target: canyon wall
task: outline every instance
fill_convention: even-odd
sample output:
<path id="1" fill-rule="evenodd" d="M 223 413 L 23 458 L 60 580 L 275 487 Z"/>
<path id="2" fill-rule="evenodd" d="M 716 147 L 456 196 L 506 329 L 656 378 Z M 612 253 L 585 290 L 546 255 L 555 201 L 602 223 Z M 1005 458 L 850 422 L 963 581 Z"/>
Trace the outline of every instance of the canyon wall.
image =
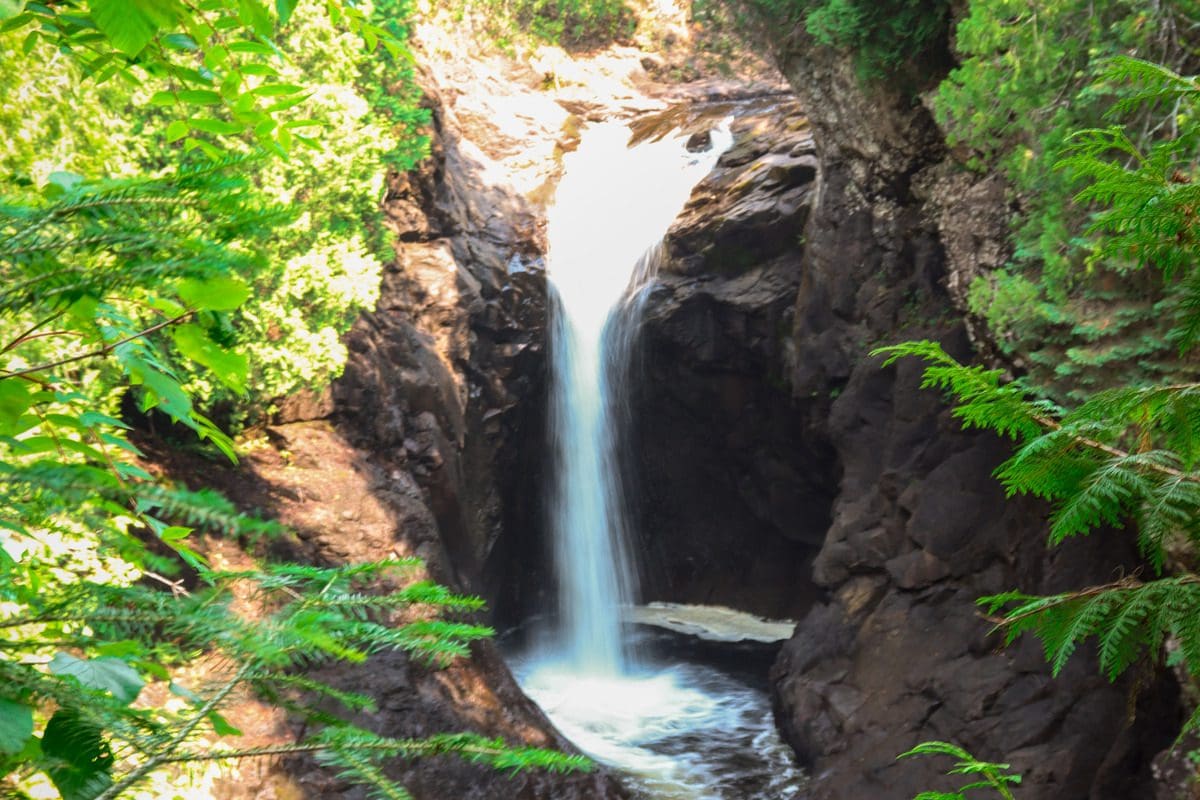
<path id="1" fill-rule="evenodd" d="M 795 397 L 828 396 L 822 430 L 842 471 L 831 524 L 813 564 L 813 579 L 830 597 L 807 614 L 773 669 L 777 715 L 785 735 L 813 771 L 813 798 L 906 797 L 922 789 L 949 785 L 935 777 L 946 765 L 924 760 L 895 762 L 895 756 L 921 740 L 951 740 L 990 760 L 1007 761 L 1024 774 L 1023 799 L 1150 798 L 1150 759 L 1177 731 L 1171 686 L 1150 678 L 1110 685 L 1096 673 L 1094 658 L 1083 651 L 1053 680 L 1035 640 L 1026 637 L 1007 649 L 974 607 L 976 597 L 1015 588 L 1031 593 L 1050 593 L 1106 581 L 1138 562 L 1127 532 L 1107 532 L 1047 550 L 1045 507 L 1026 498 L 1006 499 L 992 472 L 1010 450 L 990 434 L 963 432 L 939 393 L 919 388 L 922 365 L 908 361 L 883 370 L 870 348 L 907 339 L 934 339 L 961 359 L 975 358 L 963 312 L 963 292 L 973 273 L 1004 262 L 1007 216 L 1002 183 L 955 169 L 928 110 L 907 94 L 861 84 L 848 60 L 797 31 L 783 46 L 780 62 L 809 117 L 821 168 L 820 188 L 808 222 L 794 321 L 789 381 Z"/>
<path id="2" fill-rule="evenodd" d="M 975 349 L 962 306 L 970 275 L 1003 262 L 1007 219 L 1001 183 L 955 171 L 929 113 L 905 95 L 862 88 L 846 60 L 796 34 L 779 58 L 795 97 L 775 85 L 712 81 L 670 85 L 650 81 L 643 56 L 629 47 L 582 65 L 552 54 L 521 65 L 499 55 L 457 58 L 454 44 L 428 28 L 422 43 L 434 137 L 433 156 L 411 175 L 393 176 L 384 206 L 399 239 L 378 307 L 349 334 L 350 363 L 331 393 L 289 402 L 272 433 L 291 461 L 251 458 L 246 476 L 228 480 L 230 492 L 291 520 L 310 559 L 333 562 L 397 554 L 422 556 L 433 578 L 487 597 L 501 626 L 551 610 L 554 595 L 542 500 L 546 477 L 546 291 L 541 227 L 562 154 L 587 119 L 643 116 L 651 129 L 680 121 L 700 136 L 717 117 L 735 109 L 735 145 L 698 189 L 668 236 L 668 260 L 649 296 L 633 369 L 640 375 L 623 474 L 635 501 L 644 599 L 714 603 L 801 621 L 771 673 L 777 721 L 811 775 L 810 800 L 901 798 L 938 786 L 945 763 L 894 758 L 920 740 L 947 739 L 1025 772 L 1024 800 L 1149 797 L 1149 761 L 1177 729 L 1171 686 L 1147 680 L 1141 691 L 1103 681 L 1085 652 L 1053 680 L 1033 640 L 1004 649 L 974 608 L 975 597 L 1010 588 L 1046 593 L 1104 580 L 1137 561 L 1126 534 L 1101 534 L 1046 551 L 1044 506 L 1026 499 L 1007 500 L 991 473 L 1009 449 L 989 434 L 963 432 L 939 394 L 921 389 L 919 363 L 882 369 L 871 348 L 910 338 L 933 338 L 964 359 Z M 491 644 L 483 644 L 474 661 L 440 674 L 397 656 L 379 661 L 369 690 L 385 700 L 372 725 L 395 736 L 463 726 L 533 744 L 567 745 L 519 692 Z M 506 777 L 435 760 L 399 768 L 421 797 L 590 799 L 624 796 L 607 775 Z M 337 782 L 310 764 L 285 768 L 314 791 L 337 791 Z M 710 112 L 671 114 L 678 103 L 701 104 Z"/>

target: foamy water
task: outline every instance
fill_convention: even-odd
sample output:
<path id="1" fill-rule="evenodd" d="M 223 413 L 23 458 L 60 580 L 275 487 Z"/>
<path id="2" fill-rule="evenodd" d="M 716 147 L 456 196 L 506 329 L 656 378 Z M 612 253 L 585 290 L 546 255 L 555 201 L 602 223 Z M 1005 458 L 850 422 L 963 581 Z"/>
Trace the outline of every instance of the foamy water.
<path id="1" fill-rule="evenodd" d="M 542 707 L 558 728 L 586 754 L 619 772 L 646 800 L 789 800 L 800 797 L 805 779 L 791 752 L 777 735 L 766 693 L 714 667 L 698 664 L 650 664 L 620 676 L 580 676 L 569 663 L 518 656 L 509 662 L 523 689 Z"/>

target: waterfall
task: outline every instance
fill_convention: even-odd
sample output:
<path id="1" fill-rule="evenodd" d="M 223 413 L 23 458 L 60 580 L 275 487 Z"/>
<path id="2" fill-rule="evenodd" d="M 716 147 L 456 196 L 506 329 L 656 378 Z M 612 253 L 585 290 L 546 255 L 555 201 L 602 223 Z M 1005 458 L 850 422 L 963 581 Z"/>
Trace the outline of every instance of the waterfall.
<path id="1" fill-rule="evenodd" d="M 635 600 L 635 569 L 626 540 L 629 526 L 621 490 L 619 435 L 629 412 L 629 359 L 643 305 L 664 252 L 663 237 L 694 188 L 732 142 L 727 120 L 712 132 L 709 150 L 688 153 L 682 135 L 629 145 L 630 129 L 614 122 L 585 128 L 579 148 L 564 158 L 564 174 L 548 219 L 548 276 L 551 288 L 551 430 L 555 462 L 550 502 L 559 592 L 559 619 L 551 640 L 509 658 L 520 684 L 577 747 L 631 779 L 640 796 L 656 800 L 744 800 L 761 797 L 796 800 L 802 783 L 790 750 L 779 740 L 765 691 L 707 665 L 663 660 L 650 653 L 635 662 L 625 656 L 621 612 Z"/>
<path id="2" fill-rule="evenodd" d="M 713 134 L 709 149 L 699 153 L 688 152 L 682 136 L 666 137 L 629 147 L 630 128 L 612 121 L 585 128 L 578 149 L 564 157 L 563 175 L 548 217 L 548 276 L 552 290 L 551 429 L 556 469 L 550 504 L 559 592 L 558 646 L 562 659 L 581 675 L 616 676 L 627 666 L 620 633 L 621 612 L 635 598 L 635 571 L 627 547 L 628 525 L 616 450 L 627 385 L 625 368 L 636 327 L 642 290 L 653 279 L 661 253 L 663 236 L 695 187 L 731 142 L 727 120 Z"/>

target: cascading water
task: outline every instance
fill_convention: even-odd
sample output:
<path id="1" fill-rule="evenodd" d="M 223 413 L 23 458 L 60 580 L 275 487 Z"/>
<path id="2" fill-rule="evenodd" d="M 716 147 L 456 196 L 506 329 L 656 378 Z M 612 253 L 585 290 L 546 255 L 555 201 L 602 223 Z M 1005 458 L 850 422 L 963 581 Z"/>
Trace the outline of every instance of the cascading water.
<path id="1" fill-rule="evenodd" d="M 650 799 L 692 799 L 793 798 L 799 778 L 788 752 L 776 736 L 763 692 L 720 672 L 702 666 L 635 663 L 627 657 L 620 618 L 633 600 L 635 574 L 628 552 L 617 448 L 629 356 L 645 286 L 653 279 L 662 251 L 662 238 L 693 190 L 732 142 L 727 119 L 711 132 L 708 149 L 690 153 L 682 136 L 660 138 L 629 147 L 630 128 L 618 123 L 601 123 L 584 129 L 578 149 L 564 157 L 564 171 L 548 221 L 548 275 L 554 295 L 551 362 L 552 424 L 556 478 L 551 499 L 551 521 L 559 588 L 558 626 L 538 649 L 514 657 L 512 665 L 524 688 L 578 746 L 596 758 L 628 773 Z"/>
<path id="2" fill-rule="evenodd" d="M 703 153 L 691 154 L 676 140 L 663 139 L 628 148 L 629 128 L 618 123 L 605 123 L 586 129 L 578 149 L 564 158 L 564 175 L 548 220 L 548 273 L 554 296 L 552 343 L 552 439 L 556 453 L 556 478 L 551 503 L 559 592 L 563 655 L 580 674 L 615 676 L 625 668 L 620 631 L 620 611 L 633 600 L 634 573 L 626 548 L 627 528 L 617 463 L 615 410 L 621 408 L 623 362 L 627 357 L 634 314 L 620 313 L 622 304 L 637 296 L 638 284 L 651 277 L 661 237 L 685 203 L 693 186 L 708 172 L 729 143 L 729 135 Z M 637 184 L 649 191 L 630 191 Z"/>

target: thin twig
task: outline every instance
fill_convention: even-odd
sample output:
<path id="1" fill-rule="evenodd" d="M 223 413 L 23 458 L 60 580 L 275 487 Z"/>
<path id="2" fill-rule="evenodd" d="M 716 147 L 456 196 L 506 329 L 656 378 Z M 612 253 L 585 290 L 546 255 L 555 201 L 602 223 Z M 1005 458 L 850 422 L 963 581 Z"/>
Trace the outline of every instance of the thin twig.
<path id="1" fill-rule="evenodd" d="M 97 357 L 106 356 L 119 346 L 154 333 L 162 329 L 178 323 L 194 314 L 196 310 L 188 310 L 182 314 L 156 324 L 144 330 L 102 347 L 90 352 L 62 359 L 58 361 L 32 367 L 17 371 L 7 371 L 0 376 L 0 380 L 22 376 L 51 369 L 68 364 Z"/>

